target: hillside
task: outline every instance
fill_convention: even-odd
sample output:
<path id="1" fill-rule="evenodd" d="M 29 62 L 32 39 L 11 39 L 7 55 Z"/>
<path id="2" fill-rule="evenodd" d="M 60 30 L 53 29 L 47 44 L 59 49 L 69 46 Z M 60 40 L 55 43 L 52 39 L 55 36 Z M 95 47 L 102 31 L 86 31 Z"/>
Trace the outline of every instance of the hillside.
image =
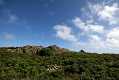
<path id="1" fill-rule="evenodd" d="M 117 54 L 105 54 L 87 53 L 82 50 L 79 52 L 73 52 L 67 49 L 61 48 L 55 45 L 50 46 L 46 47 L 40 46 L 34 46 L 26 45 L 28 46 L 20 47 L 1 47 L 0 50 L 0 80 L 119 80 L 119 75 L 118 77 L 119 69 L 119 55 Z"/>

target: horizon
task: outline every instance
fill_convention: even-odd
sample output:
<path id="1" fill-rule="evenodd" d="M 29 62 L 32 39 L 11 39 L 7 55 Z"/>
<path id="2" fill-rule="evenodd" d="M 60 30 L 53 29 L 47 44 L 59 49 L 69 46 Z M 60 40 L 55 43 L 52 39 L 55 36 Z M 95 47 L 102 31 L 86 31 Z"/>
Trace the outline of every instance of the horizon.
<path id="1" fill-rule="evenodd" d="M 94 51 L 90 52 L 92 51 L 87 51 L 83 49 L 75 50 L 70 49 L 63 47 L 62 47 L 58 45 L 56 45 L 57 47 L 67 49 L 70 51 L 76 52 L 80 52 L 82 50 L 87 53 L 91 53 L 102 54 L 119 54 L 118 52 L 112 53 L 114 52 L 110 53 L 112 52 L 92 52 Z M 28 46 L 38 47 L 42 46 L 42 47 L 46 48 L 50 46 L 54 46 L 56 44 L 52 45 L 54 44 L 50 45 L 45 46 L 47 45 L 27 45 L 29 44 L 25 45 L 15 46 L 0 46 L 0 48 L 12 48 L 10 47 L 16 48 Z"/>
<path id="2" fill-rule="evenodd" d="M 6 47 L 13 46 L 14 47 L 26 45 L 41 45 L 46 46 L 53 45 L 57 45 L 63 48 L 65 48 L 76 51 L 83 50 L 88 51 L 86 52 L 107 53 L 119 53 L 119 1 L 117 0 L 0 0 L 0 47 Z"/>

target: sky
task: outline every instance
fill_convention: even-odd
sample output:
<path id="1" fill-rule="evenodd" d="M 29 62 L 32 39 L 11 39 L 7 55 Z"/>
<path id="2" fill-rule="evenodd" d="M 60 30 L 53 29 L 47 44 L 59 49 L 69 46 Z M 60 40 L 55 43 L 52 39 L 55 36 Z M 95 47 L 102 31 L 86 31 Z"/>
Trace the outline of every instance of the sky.
<path id="1" fill-rule="evenodd" d="M 34 45 L 44 45 L 42 46 L 54 45 L 54 44 L 59 46 L 73 50 L 80 51 L 78 50 L 82 49 L 89 52 L 97 52 L 102 53 L 106 52 L 113 53 L 118 53 L 119 51 L 119 1 L 117 0 L 0 0 L 0 46 L 13 46 Z"/>

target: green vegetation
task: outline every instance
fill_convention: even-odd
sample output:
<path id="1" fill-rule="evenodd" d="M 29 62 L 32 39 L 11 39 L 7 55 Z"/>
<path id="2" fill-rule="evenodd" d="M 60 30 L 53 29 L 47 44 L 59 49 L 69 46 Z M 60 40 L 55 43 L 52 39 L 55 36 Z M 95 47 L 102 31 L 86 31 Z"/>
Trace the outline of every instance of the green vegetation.
<path id="1" fill-rule="evenodd" d="M 84 52 L 86 51 L 81 50 L 81 52 L 74 52 L 63 49 L 56 47 L 50 47 L 44 48 L 32 47 L 26 48 L 1 48 L 0 51 L 0 80 L 119 80 L 119 55 L 117 54 L 103 54 L 89 53 Z M 61 50 L 61 53 L 58 52 Z"/>

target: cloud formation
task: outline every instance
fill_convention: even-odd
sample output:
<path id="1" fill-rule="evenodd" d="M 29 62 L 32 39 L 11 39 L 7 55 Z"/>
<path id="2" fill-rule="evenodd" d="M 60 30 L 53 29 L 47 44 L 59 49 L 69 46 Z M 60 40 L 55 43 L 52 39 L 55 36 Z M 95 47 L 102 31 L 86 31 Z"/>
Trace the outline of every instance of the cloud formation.
<path id="1" fill-rule="evenodd" d="M 89 20 L 88 22 L 84 22 L 78 17 L 74 19 L 73 18 L 73 22 L 75 26 L 84 31 L 89 32 L 102 33 L 104 32 L 104 27 L 100 25 L 96 24 L 89 23 Z"/>
<path id="2" fill-rule="evenodd" d="M 56 36 L 64 40 L 72 42 L 77 42 L 78 40 L 75 35 L 72 34 L 71 28 L 66 25 L 56 25 L 55 27 L 54 25 L 54 29 L 55 29 L 57 33 L 56 32 Z"/>
<path id="3" fill-rule="evenodd" d="M 110 5 L 98 4 L 92 5 L 94 4 L 89 4 L 89 8 L 91 12 L 92 13 L 98 17 L 100 18 L 98 19 L 109 22 L 109 24 L 118 24 L 119 20 L 118 18 L 119 14 L 118 16 L 119 12 L 119 10 L 118 3 L 114 3 Z"/>
<path id="4" fill-rule="evenodd" d="M 82 8 L 82 16 L 86 16 L 82 18 L 81 16 L 76 17 L 73 19 L 72 20 L 72 24 L 75 26 L 68 27 L 70 26 L 60 25 L 56 25 L 55 28 L 56 32 L 56 36 L 57 36 L 61 39 L 69 41 L 75 44 L 72 46 L 76 46 L 77 48 L 85 48 L 85 49 L 90 51 L 92 50 L 98 52 L 100 52 L 100 49 L 103 53 L 104 51 L 106 52 L 110 51 L 110 48 L 112 52 L 116 52 L 112 50 L 114 50 L 119 51 L 119 33 L 119 4 L 116 2 L 106 4 L 100 3 L 91 3 L 89 2 L 87 6 Z M 74 31 L 73 29 L 75 28 L 79 30 L 79 32 L 72 32 Z M 83 40 L 82 37 L 86 39 L 87 40 Z M 77 46 L 77 42 L 79 43 L 78 46 Z M 76 35 L 79 34 L 79 36 Z M 74 33 L 76 34 L 71 34 Z M 74 28 L 71 28 L 72 27 Z"/>
<path id="5" fill-rule="evenodd" d="M 106 40 L 108 44 L 109 47 L 115 48 L 119 48 L 119 44 L 118 46 L 119 42 L 119 27 L 116 27 L 111 30 L 110 31 L 107 35 L 107 39 Z"/>

